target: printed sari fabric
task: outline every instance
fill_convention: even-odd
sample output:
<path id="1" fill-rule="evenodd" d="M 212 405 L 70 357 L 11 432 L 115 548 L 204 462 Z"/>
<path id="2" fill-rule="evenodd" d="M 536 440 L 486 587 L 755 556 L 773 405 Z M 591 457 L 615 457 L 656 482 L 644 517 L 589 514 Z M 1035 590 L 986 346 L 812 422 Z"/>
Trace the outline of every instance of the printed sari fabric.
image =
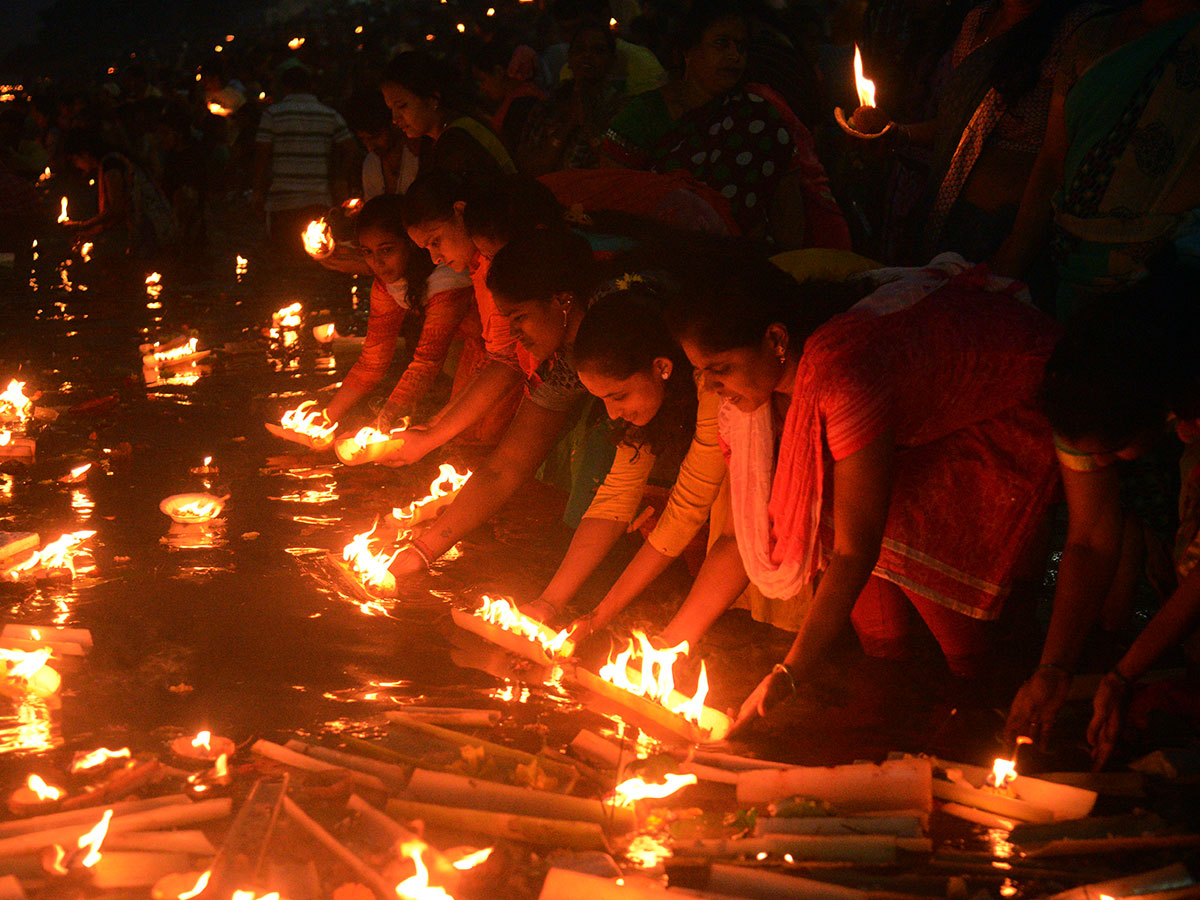
<path id="1" fill-rule="evenodd" d="M 742 232 L 752 231 L 765 221 L 770 200 L 783 177 L 797 171 L 803 174 L 805 220 L 809 245 L 845 249 L 850 247 L 848 228 L 830 190 L 824 169 L 816 156 L 811 134 L 770 87 L 748 84 L 674 120 L 661 89 L 634 98 L 611 123 L 604 142 L 604 152 L 627 167 L 658 172 L 687 171 L 728 200 Z"/>
<path id="2" fill-rule="evenodd" d="M 832 467 L 891 429 L 896 447 L 891 501 L 875 575 L 933 602 L 975 619 L 997 618 L 1018 566 L 1058 481 L 1050 428 L 1035 406 L 1036 390 L 1057 333 L 1053 322 L 1015 296 L 1021 285 L 967 266 L 961 258 L 947 253 L 923 269 L 877 274 L 894 278 L 848 312 L 823 325 L 806 341 L 775 461 L 776 430 L 769 404 L 749 414 L 725 404 L 721 412 L 721 434 L 729 449 L 731 498 L 740 554 L 752 581 L 770 597 L 794 596 L 827 565 L 832 543 Z"/>
<path id="3" fill-rule="evenodd" d="M 1163 206 L 1200 144 L 1200 11 L 1180 18 L 1107 54 L 1083 73 L 1067 95 L 1065 113 L 1069 142 L 1062 189 L 1055 199 L 1055 253 L 1059 268 L 1061 312 L 1072 312 L 1080 289 L 1098 291 L 1117 290 L 1144 275 L 1146 260 L 1172 236 L 1187 214 L 1166 212 Z"/>

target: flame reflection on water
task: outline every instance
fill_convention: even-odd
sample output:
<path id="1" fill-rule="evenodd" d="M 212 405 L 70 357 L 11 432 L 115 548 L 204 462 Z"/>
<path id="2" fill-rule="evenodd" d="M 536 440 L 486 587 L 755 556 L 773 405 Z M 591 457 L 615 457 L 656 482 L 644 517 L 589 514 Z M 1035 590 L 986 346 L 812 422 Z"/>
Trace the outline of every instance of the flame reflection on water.
<path id="1" fill-rule="evenodd" d="M 63 743 L 60 728 L 54 718 L 51 706 L 46 701 L 29 697 L 25 697 L 12 708 L 12 714 L 0 714 L 0 754 L 17 752 L 28 753 L 38 753 L 54 749 Z"/>

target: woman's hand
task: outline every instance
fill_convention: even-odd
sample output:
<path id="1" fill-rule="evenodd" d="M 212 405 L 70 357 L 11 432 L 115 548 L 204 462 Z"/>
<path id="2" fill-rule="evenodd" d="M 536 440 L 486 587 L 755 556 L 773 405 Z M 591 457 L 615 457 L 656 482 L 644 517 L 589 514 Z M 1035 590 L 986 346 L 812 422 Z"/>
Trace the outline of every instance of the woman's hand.
<path id="1" fill-rule="evenodd" d="M 401 549 L 389 567 L 389 570 L 397 580 L 405 576 L 425 573 L 427 569 L 426 561 L 411 544 Z"/>
<path id="2" fill-rule="evenodd" d="M 543 597 L 540 597 L 528 604 L 519 607 L 519 611 L 525 615 L 540 622 L 548 623 L 560 614 L 560 608 Z"/>
<path id="3" fill-rule="evenodd" d="M 783 701 L 795 695 L 795 685 L 789 670 L 782 666 L 775 666 L 762 680 L 742 704 L 729 736 L 733 737 L 747 729 L 756 718 L 763 717 L 774 707 Z"/>
<path id="4" fill-rule="evenodd" d="M 1048 738 L 1059 711 L 1068 697 L 1072 679 L 1070 674 L 1062 669 L 1050 666 L 1043 666 L 1036 671 L 1019 690 L 1013 702 L 1005 728 L 1006 741 L 1013 744 L 1018 736 L 1029 736 L 1038 746 L 1044 746 Z"/>
<path id="5" fill-rule="evenodd" d="M 378 460 L 379 464 L 395 467 L 410 465 L 420 460 L 439 445 L 422 426 L 417 426 L 406 430 L 403 435 L 403 444 L 397 449 Z"/>
<path id="6" fill-rule="evenodd" d="M 1095 772 L 1101 770 L 1108 760 L 1120 733 L 1123 722 L 1126 697 L 1126 686 L 1116 674 L 1109 672 L 1101 681 L 1093 701 L 1093 716 L 1087 730 L 1087 739 L 1092 748 L 1092 755 Z"/>

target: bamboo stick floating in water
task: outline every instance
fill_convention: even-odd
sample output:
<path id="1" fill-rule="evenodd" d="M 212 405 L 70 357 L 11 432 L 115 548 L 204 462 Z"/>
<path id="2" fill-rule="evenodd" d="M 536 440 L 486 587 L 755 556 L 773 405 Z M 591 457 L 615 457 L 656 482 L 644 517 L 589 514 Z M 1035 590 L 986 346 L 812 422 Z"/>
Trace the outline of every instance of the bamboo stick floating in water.
<path id="1" fill-rule="evenodd" d="M 102 889 L 122 889 L 151 887 L 166 875 L 187 869 L 190 864 L 189 856 L 182 853 L 142 852 L 129 852 L 109 849 L 106 841 L 101 857 L 90 870 L 91 886 Z"/>
<path id="2" fill-rule="evenodd" d="M 78 809 L 0 823 L 0 839 L 21 834 L 25 834 L 85 823 L 93 825 L 99 816 L 94 809 Z M 134 813 L 171 806 L 189 805 L 193 802 L 187 795 L 177 794 L 143 800 L 129 801 L 112 804 L 107 807 L 114 810 L 114 819 Z"/>
<path id="3" fill-rule="evenodd" d="M 357 877 L 361 879 L 383 900 L 395 900 L 395 891 L 378 874 L 325 830 L 322 826 L 310 817 L 292 801 L 286 794 L 282 800 L 284 813 L 294 822 L 306 831 L 334 856 L 354 871 Z"/>
<path id="4" fill-rule="evenodd" d="M 194 856 L 212 856 L 216 854 L 216 849 L 203 831 L 197 830 L 179 830 L 175 831 L 152 831 L 117 834 L 106 837 L 103 846 L 105 853 L 110 849 L 115 850 L 170 853 L 182 853 Z"/>
<path id="5" fill-rule="evenodd" d="M 740 774 L 737 786 L 737 802 L 747 805 L 755 805 L 799 796 L 828 803 L 841 813 L 852 812 L 915 809 L 927 812 L 932 808 L 932 765 L 928 759 L 913 758 L 887 761 L 881 764 L 859 764 L 831 767 L 795 767 L 784 769 L 747 770 Z"/>
<path id="6" fill-rule="evenodd" d="M 113 817 L 108 826 L 109 834 L 131 831 L 153 830 L 200 823 L 228 817 L 232 812 L 231 798 L 216 798 L 199 802 L 164 806 Z M 66 825 L 0 839 L 0 859 L 35 852 L 55 844 L 71 844 L 95 825 L 102 813 L 101 808 L 93 808 L 94 818 L 86 820 L 83 824 Z"/>
<path id="7" fill-rule="evenodd" d="M 457 725 L 461 727 L 489 727 L 498 724 L 502 717 L 501 711 L 492 709 L 445 708 L 425 707 L 407 707 L 403 712 L 413 719 L 442 726 Z"/>
<path id="8" fill-rule="evenodd" d="M 778 834 L 845 835 L 890 835 L 900 837 L 921 837 L 923 833 L 921 816 L 871 817 L 760 817 L 756 820 L 756 833 L 760 835 Z"/>
<path id="9" fill-rule="evenodd" d="M 295 768 L 313 772 L 327 772 L 338 773 L 350 780 L 365 787 L 387 793 L 388 788 L 378 777 L 319 760 L 274 743 L 259 739 L 251 748 L 252 753 Z"/>
<path id="10" fill-rule="evenodd" d="M 520 788 L 452 774 L 416 769 L 405 792 L 405 799 L 496 812 L 507 812 L 544 818 L 610 824 L 618 831 L 627 831 L 634 826 L 633 810 L 605 805 L 599 801 L 525 788 Z"/>
<path id="11" fill-rule="evenodd" d="M 1182 863 L 1176 863 L 1170 866 L 1102 882 L 1075 887 L 1052 896 L 1048 900 L 1100 900 L 1102 896 L 1115 897 L 1128 897 L 1174 890 L 1195 886 L 1195 882 L 1187 868 Z"/>
<path id="12" fill-rule="evenodd" d="M 411 769 L 315 745 L 311 745 L 297 740 L 290 740 L 285 748 L 302 753 L 315 759 L 339 767 L 355 770 L 378 778 L 386 784 L 402 790 L 411 775 Z"/>
<path id="13" fill-rule="evenodd" d="M 406 821 L 422 820 L 428 826 L 532 844 L 583 851 L 609 851 L 603 831 L 598 823 L 554 819 L 492 811 L 443 806 L 438 804 L 393 799 L 388 801 L 387 808 L 389 816 Z"/>

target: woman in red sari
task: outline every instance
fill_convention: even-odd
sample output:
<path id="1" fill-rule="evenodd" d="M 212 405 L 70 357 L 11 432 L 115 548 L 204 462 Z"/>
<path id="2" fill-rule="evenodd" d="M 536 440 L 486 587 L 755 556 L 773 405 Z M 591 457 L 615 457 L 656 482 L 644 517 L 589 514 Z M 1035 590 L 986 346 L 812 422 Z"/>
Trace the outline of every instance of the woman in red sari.
<path id="1" fill-rule="evenodd" d="M 954 675 L 976 675 L 987 650 L 987 622 L 996 618 L 1054 488 L 1057 470 L 1049 427 L 1033 401 L 1056 332 L 1050 320 L 1016 297 L 1021 285 L 992 277 L 947 253 L 923 269 L 877 270 L 844 285 L 821 285 L 802 291 L 764 270 L 728 258 L 703 267 L 685 306 L 675 311 L 675 328 L 685 351 L 710 388 L 723 396 L 719 427 L 729 458 L 732 511 L 722 547 L 713 547 L 684 606 L 662 635 L 669 643 L 697 638 L 751 579 L 768 597 L 798 596 L 805 585 L 816 582 L 811 607 L 784 662 L 775 666 L 743 705 L 740 720 L 748 720 L 813 676 L 815 667 L 850 620 L 867 653 L 895 659 L 906 655 L 914 610 L 934 633 Z"/>

